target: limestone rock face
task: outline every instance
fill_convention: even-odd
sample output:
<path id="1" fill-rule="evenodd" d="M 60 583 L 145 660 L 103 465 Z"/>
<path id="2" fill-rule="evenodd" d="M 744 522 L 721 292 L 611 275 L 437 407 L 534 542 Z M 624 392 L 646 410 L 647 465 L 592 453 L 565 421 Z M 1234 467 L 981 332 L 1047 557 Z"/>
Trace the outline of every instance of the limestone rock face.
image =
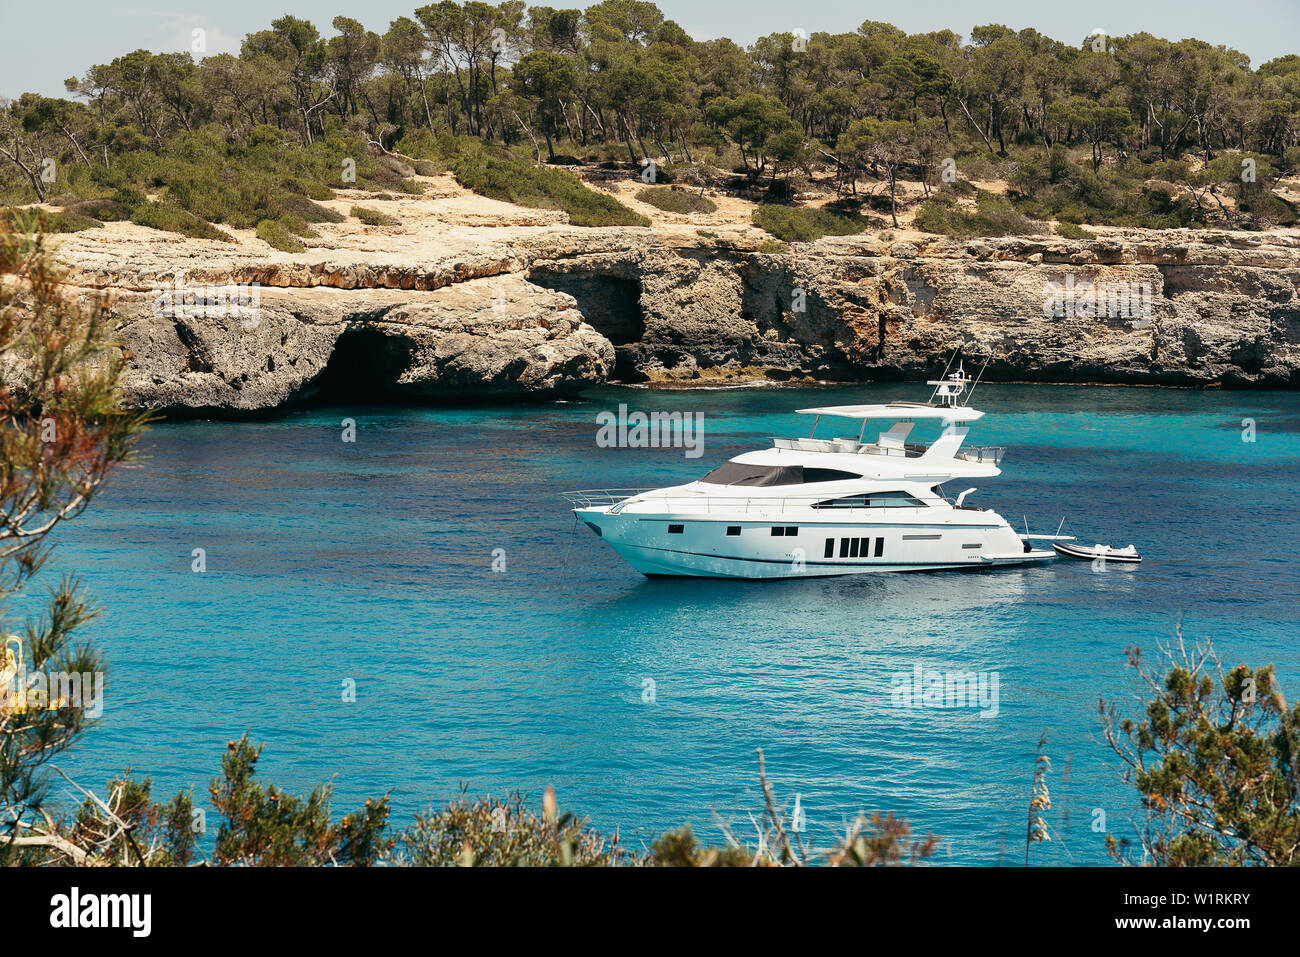
<path id="1" fill-rule="evenodd" d="M 613 337 L 623 377 L 661 380 L 760 375 L 772 378 L 891 378 L 924 374 L 958 347 L 991 358 L 987 375 L 999 379 L 1284 387 L 1300 384 L 1297 318 L 1300 313 L 1300 239 L 1211 234 L 1162 244 L 1123 236 L 1094 240 L 992 238 L 966 243 L 943 239 L 885 245 L 866 237 L 849 237 L 796 245 L 786 254 L 766 254 L 734 245 L 726 249 L 674 248 L 658 244 L 576 251 L 562 259 L 536 259 L 529 274 L 534 282 L 570 291 L 595 327 L 640 328 L 637 339 Z M 600 292 L 614 282 L 640 288 L 619 298 L 636 316 L 609 316 L 610 300 Z"/>
<path id="2" fill-rule="evenodd" d="M 274 409 L 292 402 L 315 397 L 325 388 L 334 399 L 415 397 L 433 399 L 473 396 L 519 397 L 571 392 L 609 377 L 614 363 L 613 345 L 583 321 L 571 297 L 530 286 L 514 275 L 495 279 L 475 279 L 426 293 L 379 289 L 362 293 L 325 288 L 260 288 L 257 310 L 225 315 L 197 315 L 197 306 L 158 310 L 153 296 L 128 295 L 118 301 L 119 338 L 133 358 L 126 389 L 137 405 L 174 414 L 250 413 Z"/>
<path id="3" fill-rule="evenodd" d="M 79 285 L 116 294 L 121 340 L 133 358 L 128 388 L 136 404 L 172 413 L 238 414 L 269 410 L 314 396 L 428 399 L 548 396 L 610 381 L 917 378 L 934 371 L 956 347 L 990 358 L 986 379 L 1113 382 L 1240 387 L 1300 387 L 1300 234 L 1114 230 L 1089 241 L 1025 236 L 964 241 L 918 235 L 889 243 L 869 234 L 828 238 L 770 253 L 761 234 L 745 227 L 703 237 L 688 227 L 582 229 L 548 221 L 479 228 L 457 223 L 432 237 L 396 228 L 391 236 L 339 235 L 296 255 L 167 236 L 125 223 L 66 236 L 59 249 Z M 180 278 L 188 285 L 258 283 L 257 316 L 170 313 L 159 308 L 156 288 Z"/>

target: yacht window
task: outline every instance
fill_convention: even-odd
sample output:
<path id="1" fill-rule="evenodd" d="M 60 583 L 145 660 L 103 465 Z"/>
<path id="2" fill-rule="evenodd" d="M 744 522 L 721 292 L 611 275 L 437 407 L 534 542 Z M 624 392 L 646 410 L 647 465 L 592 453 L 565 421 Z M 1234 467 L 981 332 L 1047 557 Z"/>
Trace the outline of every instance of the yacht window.
<path id="1" fill-rule="evenodd" d="M 668 527 L 668 534 L 682 534 L 684 530 L 684 525 L 680 524 L 670 524 Z"/>
<path id="2" fill-rule="evenodd" d="M 832 558 L 834 554 L 834 545 L 835 541 L 832 537 L 825 539 L 825 545 L 824 558 Z"/>
<path id="3" fill-rule="evenodd" d="M 926 507 L 922 501 L 907 493 L 900 491 L 885 491 L 868 493 L 831 499 L 813 504 L 813 508 L 877 508 L 900 507 Z"/>
<path id="4" fill-rule="evenodd" d="M 860 538 L 852 538 L 848 541 L 850 542 L 849 557 L 854 558 L 859 557 L 859 551 L 861 540 Z"/>
<path id="5" fill-rule="evenodd" d="M 841 470 L 820 468 L 805 468 L 801 466 L 781 466 L 751 465 L 730 461 L 707 473 L 700 481 L 708 484 L 750 486 L 780 486 L 860 479 L 861 475 Z"/>
<path id="6" fill-rule="evenodd" d="M 804 468 L 803 469 L 803 484 L 861 479 L 862 475 L 841 470 L 822 468 Z"/>
<path id="7" fill-rule="evenodd" d="M 771 535 L 774 537 L 793 536 L 797 536 L 798 532 L 798 527 L 791 527 L 775 526 L 771 528 Z"/>
<path id="8" fill-rule="evenodd" d="M 726 536 L 739 536 L 741 533 L 741 526 L 728 526 L 726 530 Z"/>
<path id="9" fill-rule="evenodd" d="M 875 544 L 874 557 L 881 557 L 883 553 L 884 539 L 883 537 L 876 537 Z"/>

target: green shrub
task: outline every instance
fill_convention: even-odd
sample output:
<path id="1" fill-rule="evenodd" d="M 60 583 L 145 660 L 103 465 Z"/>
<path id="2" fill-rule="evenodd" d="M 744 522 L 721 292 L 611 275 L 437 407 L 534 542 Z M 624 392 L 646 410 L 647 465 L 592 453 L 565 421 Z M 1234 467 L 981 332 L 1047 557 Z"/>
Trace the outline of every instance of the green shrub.
<path id="1" fill-rule="evenodd" d="M 777 238 L 787 242 L 811 241 L 826 235 L 848 235 L 860 233 L 869 228 L 870 222 L 867 217 L 851 213 L 841 213 L 826 209 L 787 206 L 775 204 L 763 204 L 756 208 L 752 215 L 753 223 Z"/>
<path id="2" fill-rule="evenodd" d="M 519 792 L 504 801 L 462 798 L 417 816 L 414 823 L 399 835 L 395 844 L 398 862 L 423 867 L 438 866 L 612 866 L 635 861 L 627 852 L 588 826 L 585 820 L 544 804 L 541 814 L 527 805 Z"/>
<path id="3" fill-rule="evenodd" d="M 365 801 L 365 806 L 335 822 L 330 813 L 331 786 L 319 785 L 305 796 L 296 795 L 260 781 L 256 776 L 263 746 L 250 743 L 246 734 L 239 742 L 229 742 L 222 763 L 222 777 L 214 780 L 208 790 L 220 823 L 216 831 L 212 863 L 218 866 L 373 866 L 393 844 L 387 835 L 389 797 Z"/>
<path id="4" fill-rule="evenodd" d="M 305 238 L 319 238 L 319 234 L 302 218 L 292 213 L 285 213 L 278 221 L 281 226 L 293 235 Z"/>
<path id="5" fill-rule="evenodd" d="M 1031 235 L 1048 232 L 1042 223 L 1031 220 L 1018 211 L 1009 199 L 982 190 L 977 193 L 977 209 L 972 211 L 936 195 L 922 203 L 915 216 L 915 225 L 918 230 L 961 238 L 1012 235 Z"/>
<path id="6" fill-rule="evenodd" d="M 232 236 L 187 211 L 165 203 L 146 202 L 132 210 L 131 221 L 139 225 L 163 231 L 172 232 L 194 238 L 235 242 Z"/>
<path id="7" fill-rule="evenodd" d="M 287 252 L 301 252 L 306 248 L 282 222 L 267 219 L 257 223 L 256 232 L 258 237 L 276 249 Z"/>
<path id="8" fill-rule="evenodd" d="M 31 210 L 24 216 L 18 217 L 15 221 L 23 231 L 32 233 L 43 232 L 47 234 L 76 232 L 89 228 L 101 227 L 101 223 L 93 218 L 69 212 L 50 212 L 43 210 Z"/>
<path id="9" fill-rule="evenodd" d="M 398 224 L 397 220 L 375 209 L 359 206 L 352 206 L 351 215 L 366 225 L 375 226 L 388 226 Z"/>
<path id="10" fill-rule="evenodd" d="M 398 184 L 400 190 L 406 194 L 415 195 L 422 195 L 424 192 L 424 185 L 418 181 L 413 179 L 404 179 Z"/>
<path id="11" fill-rule="evenodd" d="M 147 198 L 142 191 L 128 186 L 122 186 L 115 189 L 110 198 L 129 211 L 148 202 Z"/>
<path id="12" fill-rule="evenodd" d="M 313 200 L 329 200 L 333 198 L 334 194 L 332 189 L 313 179 L 304 180 L 290 177 L 282 181 L 280 185 L 283 190 L 293 195 L 301 195 Z"/>
<path id="13" fill-rule="evenodd" d="M 1095 234 L 1079 226 L 1069 222 L 1062 221 L 1057 224 L 1055 228 L 1056 233 L 1064 238 L 1085 240 L 1095 238 Z"/>
<path id="14" fill-rule="evenodd" d="M 757 249 L 758 252 L 768 254 L 780 254 L 788 251 L 788 247 L 785 243 L 770 239 L 766 239 L 760 243 Z"/>
<path id="15" fill-rule="evenodd" d="M 711 847 L 701 845 L 695 837 L 690 826 L 686 825 L 677 830 L 665 832 L 651 842 L 648 857 L 650 866 L 669 867 L 749 867 L 755 855 L 747 848 L 735 846 Z"/>
<path id="16" fill-rule="evenodd" d="M 667 212 L 682 214 L 699 213 L 711 213 L 717 210 L 716 204 L 706 197 L 691 192 L 664 187 L 648 187 L 640 190 L 636 195 L 636 199 Z"/>
<path id="17" fill-rule="evenodd" d="M 122 221 L 130 218 L 130 209 L 122 204 L 110 198 L 81 200 L 65 208 L 65 212 L 87 217 L 103 222 Z"/>
<path id="18" fill-rule="evenodd" d="M 1249 214 L 1251 222 L 1256 228 L 1267 228 L 1273 226 L 1293 226 L 1297 221 L 1297 207 L 1256 183 L 1240 184 L 1235 187 L 1238 195 L 1238 207 L 1243 212 Z"/>
<path id="19" fill-rule="evenodd" d="M 293 215 L 309 223 L 329 222 L 334 223 L 342 222 L 346 219 L 344 215 L 331 208 L 323 206 L 303 196 L 288 195 L 283 197 L 277 205 L 282 215 Z"/>
<path id="20" fill-rule="evenodd" d="M 467 152 L 455 161 L 453 171 L 459 184 L 487 197 L 533 208 L 558 209 L 567 212 L 571 225 L 588 227 L 630 225 L 649 226 L 650 220 L 630 209 L 611 196 L 589 189 L 572 174 L 562 169 L 535 165 L 526 162 L 492 155 L 481 149 Z"/>

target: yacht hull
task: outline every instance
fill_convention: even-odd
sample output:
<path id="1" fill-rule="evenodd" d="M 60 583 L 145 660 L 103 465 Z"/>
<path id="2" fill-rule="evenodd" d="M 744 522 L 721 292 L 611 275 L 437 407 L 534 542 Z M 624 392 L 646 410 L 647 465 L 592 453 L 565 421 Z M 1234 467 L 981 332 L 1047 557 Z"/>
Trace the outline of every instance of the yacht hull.
<path id="1" fill-rule="evenodd" d="M 633 568 L 646 576 L 769 579 L 836 576 L 890 572 L 949 570 L 1033 563 L 1054 559 L 1054 552 L 1026 550 L 1019 536 L 994 513 L 977 513 L 984 523 L 956 520 L 932 523 L 873 521 L 850 522 L 783 517 L 780 522 L 685 514 L 615 513 L 610 509 L 579 508 L 574 513 Z"/>

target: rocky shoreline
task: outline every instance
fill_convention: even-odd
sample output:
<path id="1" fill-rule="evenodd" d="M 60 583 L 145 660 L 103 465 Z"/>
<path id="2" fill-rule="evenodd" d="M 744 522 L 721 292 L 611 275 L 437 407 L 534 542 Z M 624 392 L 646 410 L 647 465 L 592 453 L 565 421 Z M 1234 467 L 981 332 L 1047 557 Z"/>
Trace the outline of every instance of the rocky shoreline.
<path id="1" fill-rule="evenodd" d="M 685 384 L 914 378 L 936 369 L 957 346 L 990 359 L 986 380 L 1121 383 L 1196 387 L 1293 388 L 1300 386 L 1300 234 L 1111 230 L 1093 240 L 1022 237 L 962 241 L 913 233 L 840 237 L 781 247 L 745 223 L 658 222 L 654 227 L 574 228 L 558 214 L 478 200 L 474 210 L 455 207 L 466 198 L 451 192 L 392 204 L 403 225 L 385 228 L 328 225 L 304 253 L 286 254 L 244 236 L 235 244 L 179 238 L 122 222 L 58 238 L 59 254 L 77 286 L 114 295 L 120 339 L 132 358 L 127 384 L 132 403 L 162 414 L 219 416 L 264 413 L 312 399 L 482 400 L 570 394 L 609 381 Z M 243 283 L 258 298 L 255 311 L 206 310 L 158 293 Z"/>

